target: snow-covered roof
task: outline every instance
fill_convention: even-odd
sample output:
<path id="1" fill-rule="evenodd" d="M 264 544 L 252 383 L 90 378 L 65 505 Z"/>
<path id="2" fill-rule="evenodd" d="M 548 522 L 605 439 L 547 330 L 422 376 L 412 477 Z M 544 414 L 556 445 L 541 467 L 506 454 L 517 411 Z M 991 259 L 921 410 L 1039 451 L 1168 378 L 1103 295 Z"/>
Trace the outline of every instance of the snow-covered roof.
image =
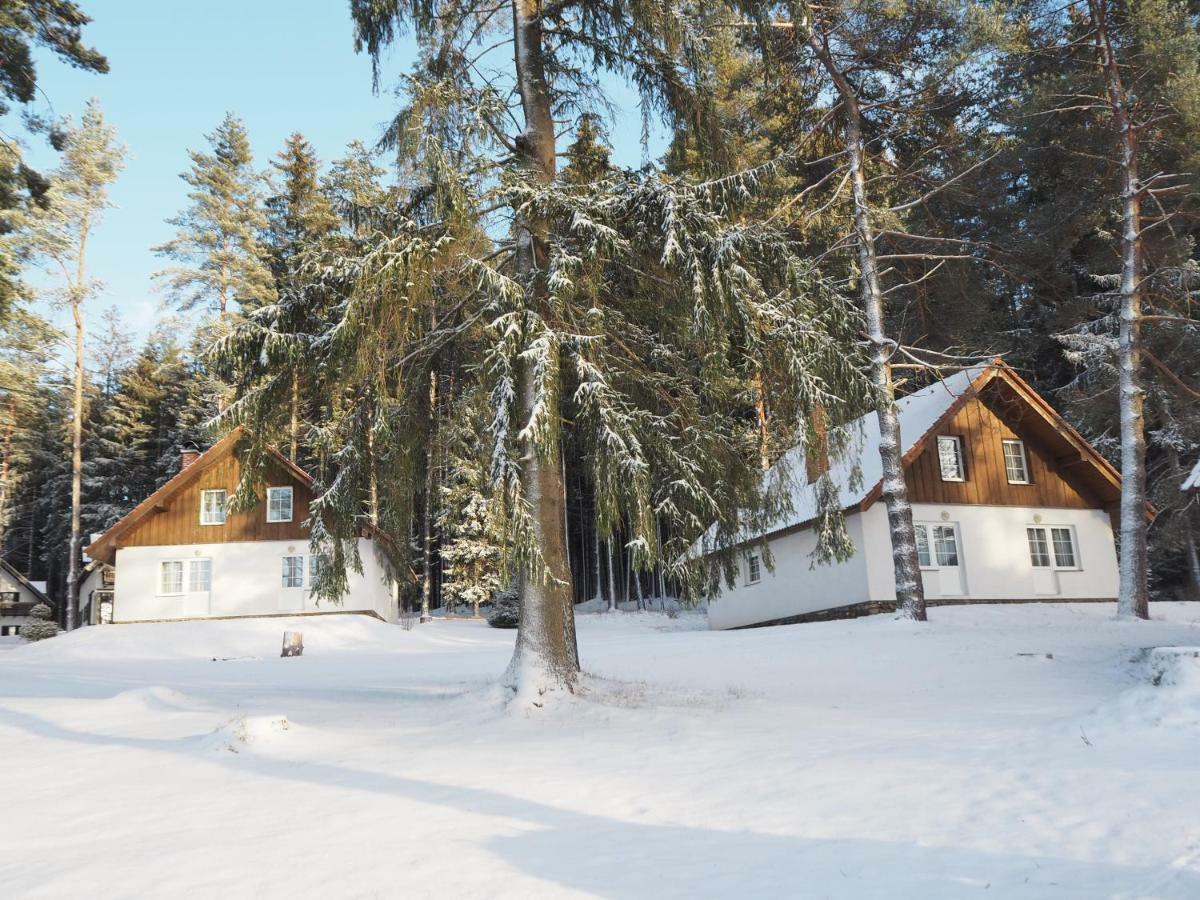
<path id="1" fill-rule="evenodd" d="M 859 504 L 881 483 L 882 467 L 879 451 L 879 426 L 877 414 L 873 411 L 843 427 L 849 440 L 846 452 L 831 460 L 829 474 L 838 488 L 843 509 Z M 976 381 L 989 367 L 979 366 L 958 372 L 897 401 L 901 432 L 901 454 L 906 454 L 917 445 L 963 395 L 971 391 Z M 792 477 L 792 510 L 769 530 L 774 531 L 813 520 L 818 512 L 815 486 L 804 479 L 805 452 L 803 447 L 795 447 L 767 474 L 767 478 Z M 862 478 L 857 480 L 852 477 L 856 466 Z"/>
<path id="2" fill-rule="evenodd" d="M 1181 489 L 1186 492 L 1200 490 L 1200 460 L 1198 460 L 1183 484 Z"/>

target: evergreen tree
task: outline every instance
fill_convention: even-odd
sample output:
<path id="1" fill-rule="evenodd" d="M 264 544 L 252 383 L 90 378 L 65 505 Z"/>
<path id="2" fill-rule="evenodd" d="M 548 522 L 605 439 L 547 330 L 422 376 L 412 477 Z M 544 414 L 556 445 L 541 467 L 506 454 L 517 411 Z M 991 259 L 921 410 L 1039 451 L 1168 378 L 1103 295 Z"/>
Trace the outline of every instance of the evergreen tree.
<path id="1" fill-rule="evenodd" d="M 105 210 L 111 206 L 107 192 L 123 167 L 124 149 L 116 143 L 115 130 L 106 123 L 97 102 L 91 100 L 79 124 L 67 123 L 63 162 L 50 179 L 49 207 L 29 222 L 31 247 L 59 281 L 53 296 L 71 310 L 74 328 L 74 393 L 72 409 L 71 490 L 71 528 L 67 548 L 68 560 L 65 609 L 66 628 L 71 631 L 76 625 L 81 538 L 81 499 L 85 366 L 84 304 L 99 291 L 99 285 L 88 276 L 88 243 Z"/>
<path id="2" fill-rule="evenodd" d="M 276 295 L 295 290 L 297 286 L 295 268 L 300 253 L 334 231 L 339 223 L 329 200 L 320 187 L 318 179 L 319 163 L 315 152 L 301 134 L 295 132 L 272 165 L 276 171 L 277 190 L 266 200 L 268 226 L 264 242 L 269 255 Z M 298 459 L 301 424 L 303 413 L 302 383 L 298 369 L 293 367 L 290 373 L 290 420 L 288 424 L 288 456 L 294 463 Z"/>
<path id="3" fill-rule="evenodd" d="M 100 73 L 109 71 L 106 58 L 83 42 L 83 29 L 92 20 L 71 0 L 7 0 L 0 8 L 0 118 L 4 118 L 16 106 L 25 111 L 24 124 L 31 133 L 46 133 L 55 149 L 63 149 L 63 131 L 30 111 L 42 90 L 38 83 L 38 69 L 34 56 L 36 49 L 46 49 L 58 59 L 78 69 Z M 7 130 L 0 138 L 0 318 L 21 292 L 18 284 L 20 268 L 18 246 L 11 238 L 15 223 L 31 210 L 45 207 L 49 181 L 23 161 L 20 143 Z"/>
<path id="4" fill-rule="evenodd" d="M 624 522 L 635 567 L 645 570 L 656 558 L 677 559 L 714 520 L 727 578 L 740 529 L 774 518 L 789 492 L 778 487 L 764 498 L 753 424 L 744 417 L 750 376 L 760 370 L 781 401 L 775 427 L 794 431 L 814 406 L 865 402 L 854 349 L 859 322 L 841 298 L 769 224 L 742 217 L 742 205 L 763 172 L 699 184 L 623 171 L 581 189 L 560 180 L 554 108 L 587 111 L 605 67 L 634 81 L 649 108 L 703 122 L 706 108 L 703 8 L 575 3 L 543 8 L 518 0 L 510 5 L 514 51 L 511 76 L 524 120 L 514 131 L 502 94 L 492 82 L 475 82 L 468 61 L 496 38 L 478 25 L 493 18 L 494 6 L 450 0 L 419 8 L 391 2 L 353 6 L 360 44 L 376 57 L 401 28 L 412 27 L 424 52 L 407 85 L 410 102 L 391 135 L 419 176 L 385 232 L 314 256 L 304 266 L 311 279 L 302 293 L 254 315 L 217 349 L 242 370 L 243 395 L 228 418 L 256 421 L 270 413 L 254 383 L 283 359 L 300 359 L 339 386 L 345 405 L 329 426 L 341 430 L 314 500 L 314 539 L 346 542 L 361 527 L 368 440 L 387 432 L 400 459 L 417 460 L 427 436 L 416 429 L 438 353 L 471 334 L 483 349 L 464 372 L 490 395 L 490 477 L 508 512 L 509 560 L 518 574 L 521 624 L 507 682 L 525 698 L 573 685 L 578 668 L 570 566 L 567 561 L 562 446 L 566 427 L 577 432 L 604 525 Z M 417 494 L 416 468 L 396 469 L 388 489 Z M 330 313 L 315 332 L 292 331 L 315 307 Z M 492 211 L 503 212 L 512 226 L 507 238 L 497 240 Z M 659 548 L 656 512 L 671 523 L 667 546 Z M 589 53 L 595 66 L 576 66 L 577 53 Z"/>
<path id="5" fill-rule="evenodd" d="M 21 633 L 25 640 L 31 642 L 39 641 L 57 636 L 59 632 L 58 626 L 52 619 L 53 614 L 51 608 L 44 603 L 37 603 L 30 612 L 30 617 L 33 621 L 22 628 Z"/>
<path id="6" fill-rule="evenodd" d="M 230 112 L 214 132 L 206 136 L 212 152 L 190 151 L 191 169 L 180 176 L 190 187 L 188 208 L 167 222 L 177 228 L 175 238 L 153 249 L 179 264 L 158 274 L 165 280 L 170 295 L 183 311 L 203 306 L 215 308 L 222 321 L 236 303 L 241 310 L 255 309 L 274 298 L 274 288 L 266 251 L 260 239 L 268 224 L 262 206 L 261 176 L 254 170 L 252 154 L 246 130 L 241 121 Z"/>

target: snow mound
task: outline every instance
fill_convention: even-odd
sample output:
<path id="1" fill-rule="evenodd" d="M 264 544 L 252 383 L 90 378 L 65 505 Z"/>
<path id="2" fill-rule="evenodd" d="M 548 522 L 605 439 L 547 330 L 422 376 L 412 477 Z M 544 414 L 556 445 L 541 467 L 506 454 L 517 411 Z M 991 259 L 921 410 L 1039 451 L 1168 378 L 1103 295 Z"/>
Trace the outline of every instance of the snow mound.
<path id="1" fill-rule="evenodd" d="M 50 640 L 29 644 L 13 650 L 11 658 L 63 663 L 121 661 L 204 660 L 264 659 L 280 656 L 283 631 L 302 631 L 305 637 L 305 657 L 356 650 L 369 646 L 373 649 L 392 642 L 398 629 L 372 617 L 348 614 L 341 615 L 127 624 L 85 627 Z"/>
<path id="2" fill-rule="evenodd" d="M 1174 729 L 1200 729 L 1200 647 L 1179 646 L 1148 648 L 1137 653 L 1132 661 L 1137 682 L 1125 691 L 1112 703 L 1096 711 L 1092 718 L 1100 725 L 1115 732 L 1133 731 L 1149 728 Z"/>
<path id="3" fill-rule="evenodd" d="M 243 714 L 232 719 L 199 740 L 202 749 L 214 752 L 224 752 L 237 753 L 253 745 L 264 745 L 277 744 L 293 727 L 285 715 L 258 715 L 252 716 Z"/>

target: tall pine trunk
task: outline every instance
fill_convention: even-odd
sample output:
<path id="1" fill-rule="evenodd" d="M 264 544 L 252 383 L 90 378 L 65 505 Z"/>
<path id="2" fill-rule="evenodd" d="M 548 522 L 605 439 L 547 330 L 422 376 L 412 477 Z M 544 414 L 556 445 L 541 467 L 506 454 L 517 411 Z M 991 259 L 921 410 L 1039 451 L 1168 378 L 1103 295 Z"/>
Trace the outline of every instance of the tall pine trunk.
<path id="1" fill-rule="evenodd" d="M 612 540 L 611 536 L 605 542 L 608 581 L 608 611 L 614 611 L 617 607 L 617 587 L 613 563 Z"/>
<path id="2" fill-rule="evenodd" d="M 8 502 L 11 491 L 10 483 L 12 478 L 12 470 L 11 459 L 16 428 L 16 398 L 10 397 L 6 406 L 0 461 L 0 550 L 2 550 L 7 526 Z"/>
<path id="3" fill-rule="evenodd" d="M 541 550 L 547 577 L 532 577 L 528 571 L 521 572 L 518 581 L 520 604 L 518 632 L 508 680 L 518 693 L 530 696 L 557 688 L 572 688 L 579 668 L 574 629 L 573 592 L 565 539 L 566 521 L 564 473 L 556 458 L 545 458 L 536 446 L 534 436 L 526 435 L 521 452 L 521 483 L 530 511 L 533 543 Z M 556 154 L 555 131 L 545 65 L 539 0 L 512 0 L 514 56 L 517 85 L 524 115 L 525 129 L 515 142 L 520 159 L 533 177 L 548 184 L 555 176 Z M 546 258 L 549 224 L 524 211 L 515 218 L 516 269 L 531 293 L 529 307 L 540 309 L 546 293 L 539 271 Z M 528 421 L 539 399 L 531 362 L 523 359 L 518 365 L 516 390 L 522 422 Z M 557 423 L 560 417 L 557 407 L 545 412 Z"/>
<path id="4" fill-rule="evenodd" d="M 1129 102 L 1111 40 L 1103 0 L 1090 0 L 1089 4 L 1100 66 L 1103 70 L 1111 115 L 1119 148 L 1122 183 L 1122 266 L 1121 270 L 1118 351 L 1121 451 L 1120 539 L 1118 617 L 1148 619 L 1148 569 L 1144 397 L 1141 381 L 1142 254 L 1141 211 L 1143 187 L 1140 182 L 1138 158 L 1138 135 L 1129 110 Z"/>
<path id="5" fill-rule="evenodd" d="M 426 623 L 432 620 L 431 607 L 433 581 L 432 576 L 432 560 L 435 478 L 434 472 L 436 464 L 435 448 L 438 440 L 438 394 L 437 371 L 435 367 L 430 373 L 429 400 L 429 412 L 431 421 L 430 436 L 430 443 L 426 453 L 425 480 L 425 499 L 423 513 L 422 541 L 423 563 L 422 593 L 420 623 Z"/>
<path id="6" fill-rule="evenodd" d="M 818 31 L 811 26 L 807 28 L 806 40 L 833 82 L 842 104 L 843 130 L 851 183 L 855 239 L 858 252 L 861 302 L 866 315 L 870 357 L 870 377 L 875 389 L 880 436 L 881 484 L 891 537 L 897 608 L 904 617 L 921 621 L 926 619 L 925 599 L 917 554 L 915 532 L 903 467 L 901 435 L 890 362 L 894 342 L 888 339 L 885 329 L 883 296 L 865 174 L 866 146 L 862 130 L 862 116 L 857 91 L 840 67 Z"/>
<path id="7" fill-rule="evenodd" d="M 72 433 L 71 494 L 71 515 L 66 592 L 65 628 L 69 631 L 76 628 L 78 617 L 78 597 L 80 573 L 82 440 L 84 361 L 84 327 L 80 300 L 76 298 L 71 302 L 75 332 L 74 388 Z M 81 273 L 83 256 L 81 248 L 80 259 Z"/>

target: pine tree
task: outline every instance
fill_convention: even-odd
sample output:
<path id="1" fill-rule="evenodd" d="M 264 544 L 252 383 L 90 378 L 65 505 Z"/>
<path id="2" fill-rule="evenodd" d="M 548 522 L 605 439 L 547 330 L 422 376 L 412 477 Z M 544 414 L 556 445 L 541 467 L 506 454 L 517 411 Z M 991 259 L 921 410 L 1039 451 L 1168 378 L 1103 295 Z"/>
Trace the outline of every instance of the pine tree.
<path id="1" fill-rule="evenodd" d="M 438 528 L 442 543 L 439 554 L 444 573 L 442 593 L 444 604 L 451 609 L 459 604 L 471 605 L 474 616 L 479 616 L 479 608 L 507 583 L 503 569 L 505 527 L 502 499 L 493 494 L 488 473 L 486 434 L 486 397 L 467 395 L 449 415 L 448 460 L 446 476 L 440 490 Z"/>
<path id="2" fill-rule="evenodd" d="M 43 92 L 38 82 L 38 65 L 35 61 L 35 52 L 42 48 L 76 69 L 99 73 L 108 72 L 108 64 L 104 56 L 83 42 L 83 30 L 92 20 L 71 0 L 11 0 L 0 6 L 0 118 L 6 118 L 15 105 L 25 112 L 22 122 L 33 133 L 46 135 L 55 149 L 62 150 L 64 137 L 61 128 L 32 113 L 31 107 Z M 0 319 L 22 292 L 19 285 L 18 243 L 13 240 L 14 224 L 32 210 L 45 207 L 49 181 L 22 159 L 22 147 L 6 122 L 6 133 L 0 137 Z"/>
<path id="3" fill-rule="evenodd" d="M 327 197 L 320 187 L 318 179 L 319 163 L 315 152 L 302 135 L 294 132 L 272 165 L 276 172 L 277 189 L 266 200 L 268 226 L 264 239 L 277 294 L 295 290 L 295 267 L 299 253 L 305 248 L 320 241 L 336 229 L 339 222 Z M 289 459 L 295 463 L 298 459 L 303 402 L 300 373 L 295 367 L 291 372 L 290 418 L 288 432 Z"/>
<path id="4" fill-rule="evenodd" d="M 212 152 L 190 151 L 191 169 L 180 176 L 190 187 L 188 208 L 167 222 L 177 228 L 175 238 L 153 249 L 179 264 L 157 274 L 165 280 L 170 295 L 183 311 L 205 306 L 215 309 L 223 321 L 236 303 L 241 310 L 255 309 L 274 298 L 274 285 L 261 235 L 268 225 L 262 206 L 261 176 L 255 171 L 247 132 L 241 121 L 230 112 L 214 132 L 206 136 Z"/>
<path id="5" fill-rule="evenodd" d="M 412 27 L 424 52 L 407 84 L 409 104 L 390 132 L 413 174 L 386 230 L 314 256 L 303 267 L 311 279 L 303 293 L 256 314 L 217 349 L 242 370 L 243 397 L 230 409 L 229 420 L 270 416 L 254 381 L 282 359 L 299 358 L 339 386 L 345 404 L 329 422 L 329 471 L 318 481 L 313 538 L 344 542 L 362 526 L 368 437 L 390 437 L 395 460 L 388 489 L 410 497 L 420 492 L 416 465 L 427 436 L 416 431 L 435 358 L 449 346 L 477 340 L 479 350 L 461 370 L 490 396 L 490 477 L 508 512 L 508 561 L 518 575 L 521 612 L 516 647 L 506 680 L 523 699 L 573 685 L 579 667 L 564 509 L 563 434 L 569 426 L 590 464 L 602 525 L 623 523 L 635 567 L 646 570 L 656 558 L 678 559 L 713 520 L 724 573 L 731 578 L 737 534 L 780 513 L 788 492 L 763 488 L 744 385 L 760 370 L 780 400 L 776 428 L 793 430 L 815 404 L 864 403 L 867 391 L 856 361 L 857 318 L 843 299 L 770 224 L 742 217 L 743 203 L 769 170 L 698 184 L 653 174 L 620 171 L 584 188 L 560 181 L 554 108 L 585 108 L 600 86 L 592 67 L 575 65 L 573 53 L 587 53 L 637 84 L 649 109 L 705 120 L 704 8 L 579 3 L 555 8 L 512 2 L 513 80 L 524 120 L 514 131 L 502 93 L 462 64 L 496 39 L 477 26 L 497 11 L 480 3 L 444 2 L 413 8 L 393 2 L 353 6 L 360 45 L 377 57 L 400 28 Z M 316 333 L 288 330 L 314 307 L 331 313 Z M 659 548 L 656 512 L 669 522 L 667 546 Z M 504 213 L 513 227 L 502 235 L 490 210 Z"/>
<path id="6" fill-rule="evenodd" d="M 71 520 L 66 587 L 66 628 L 71 631 L 76 625 L 81 537 L 81 499 L 85 364 L 84 304 L 99 291 L 99 285 L 88 276 L 88 243 L 105 210 L 111 206 L 107 192 L 123 167 L 124 149 L 116 143 L 115 130 L 106 123 L 97 101 L 90 102 L 79 124 L 67 123 L 63 162 L 52 176 L 48 208 L 28 222 L 32 249 L 58 280 L 54 297 L 71 310 L 74 328 L 74 396 L 72 410 L 71 489 Z"/>

